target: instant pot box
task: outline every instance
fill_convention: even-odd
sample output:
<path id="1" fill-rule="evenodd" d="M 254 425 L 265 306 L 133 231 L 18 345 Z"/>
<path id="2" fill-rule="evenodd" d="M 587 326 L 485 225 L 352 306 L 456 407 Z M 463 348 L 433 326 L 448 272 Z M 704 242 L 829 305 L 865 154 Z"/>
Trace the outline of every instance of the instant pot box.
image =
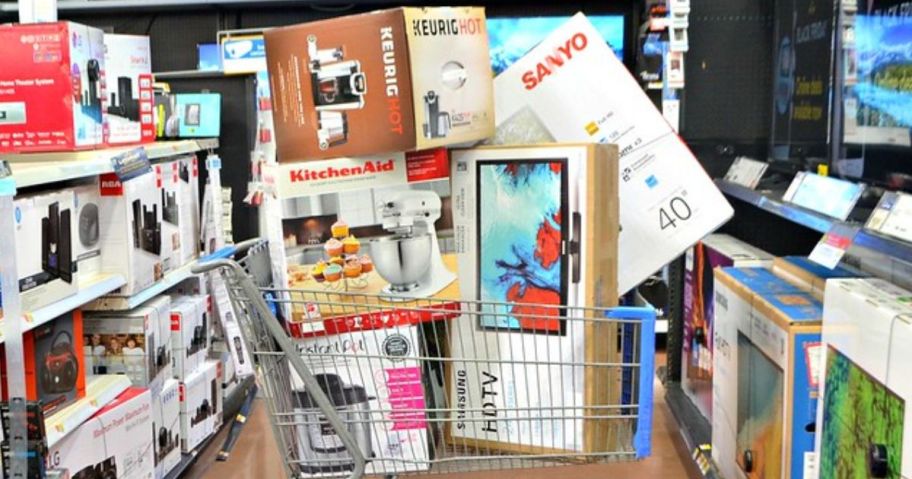
<path id="1" fill-rule="evenodd" d="M 104 144 L 105 65 L 103 31 L 71 22 L 57 22 L 38 24 L 9 24 L 0 26 L 0 45 L 5 46 L 0 62 L 0 152 L 63 151 L 94 148 Z"/>
<path id="2" fill-rule="evenodd" d="M 222 408 L 221 369 L 219 361 L 206 361 L 180 384 L 180 435 L 182 452 L 189 453 L 195 449 L 208 437 L 216 432 L 218 426 L 221 422 Z"/>
<path id="3" fill-rule="evenodd" d="M 436 8 L 401 8 L 343 17 L 269 30 L 265 33 L 266 49 L 279 160 L 283 162 L 365 155 L 436 147 L 485 139 L 491 136 L 494 126 L 492 77 L 484 9 L 471 7 L 440 7 Z"/>
<path id="4" fill-rule="evenodd" d="M 114 173 L 102 174 L 99 179 L 101 201 L 99 205 L 100 231 L 103 270 L 110 273 L 125 274 L 127 283 L 116 292 L 128 296 L 137 293 L 150 286 L 163 277 L 162 255 L 162 220 L 160 191 L 154 174 L 150 172 L 122 181 Z"/>
<path id="5" fill-rule="evenodd" d="M 573 141 L 617 144 L 620 152 L 619 171 L 620 225 L 618 279 L 618 291 L 625 294 L 730 218 L 734 211 L 695 158 L 585 16 L 578 13 L 495 79 L 495 110 L 497 129 L 493 141 L 498 144 L 524 144 Z"/>
<path id="6" fill-rule="evenodd" d="M 170 320 L 171 300 L 168 296 L 158 296 L 133 310 L 122 312 L 87 313 L 84 322 L 86 369 L 95 375 L 108 374 L 126 374 L 134 385 L 147 387 L 156 392 L 161 389 L 163 382 L 172 377 L 171 324 Z"/>
<path id="7" fill-rule="evenodd" d="M 75 218 L 74 194 L 72 190 L 67 189 L 58 191 L 17 197 L 14 202 L 15 212 L 16 257 L 21 303 L 21 307 L 24 312 L 31 312 L 74 294 L 78 291 L 78 275 L 74 258 Z"/>
<path id="8" fill-rule="evenodd" d="M 724 267 L 716 270 L 714 360 L 712 434 L 713 458 L 725 477 L 804 477 L 806 468 L 811 467 L 818 395 L 820 384 L 820 360 L 823 351 L 820 332 L 823 309 L 820 301 L 763 268 Z"/>
<path id="9" fill-rule="evenodd" d="M 450 324 L 449 355 L 454 360 L 449 377 L 451 396 L 468 410 L 481 411 L 490 403 L 495 413 L 457 413 L 449 434 L 452 443 L 519 452 L 601 452 L 617 449 L 626 438 L 609 429 L 618 422 L 593 418 L 546 421 L 541 430 L 518 427 L 514 408 L 564 407 L 573 409 L 619 403 L 621 391 L 618 373 L 608 368 L 578 367 L 569 372 L 560 366 L 527 366 L 518 372 L 501 361 L 535 361 L 553 350 L 561 363 L 589 363 L 618 361 L 616 328 L 584 319 L 592 312 L 572 308 L 616 306 L 617 302 L 617 238 L 618 230 L 617 149 L 615 145 L 555 144 L 538 146 L 485 147 L 453 151 L 451 179 L 453 187 L 454 222 L 461 295 L 464 301 L 482 301 L 478 315 L 460 317 Z M 459 358 L 492 362 L 462 362 Z M 487 421 L 465 420 L 467 415 Z"/>
<path id="10" fill-rule="evenodd" d="M 205 364 L 209 349 L 211 321 L 211 303 L 209 294 L 196 296 L 174 296 L 170 310 L 171 348 L 174 359 L 174 377 L 183 381 Z"/>
<path id="11" fill-rule="evenodd" d="M 50 448 L 49 456 L 53 462 L 53 467 L 68 470 L 72 478 L 99 477 L 117 479 L 152 479 L 154 475 L 153 445 L 151 432 L 153 416 L 152 398 L 148 388 L 130 387 L 114 400 L 106 405 L 77 429 L 60 440 Z"/>
<path id="12" fill-rule="evenodd" d="M 82 351 L 83 347 L 82 337 L 83 319 L 80 310 L 74 310 L 25 333 L 23 337 L 27 399 L 31 401 L 41 401 L 45 416 L 49 416 L 82 398 L 86 395 L 85 377 L 86 373 Z M 0 361 L 0 372 L 3 401 L 8 399 L 6 368 L 6 359 L 4 355 Z M 4 352 L 0 346 L 0 353 Z"/>
<path id="13" fill-rule="evenodd" d="M 812 294 L 819 300 L 823 301 L 825 287 L 828 280 L 842 278 L 853 278 L 865 276 L 862 272 L 841 265 L 831 269 L 818 264 L 804 256 L 786 256 L 776 258 L 773 264 L 773 269 L 777 275 L 782 277 Z"/>
<path id="14" fill-rule="evenodd" d="M 107 91 L 107 113 L 108 129 L 107 144 L 112 145 L 143 143 L 155 141 L 155 129 L 153 119 L 153 101 L 150 42 L 148 36 L 109 34 L 104 34 L 105 56 L 105 68 Z"/>
<path id="15" fill-rule="evenodd" d="M 331 401 L 337 408 L 368 460 L 366 474 L 385 474 L 427 470 L 429 458 L 427 432 L 426 404 L 422 380 L 422 364 L 417 358 L 423 354 L 419 341 L 418 322 L 405 322 L 394 325 L 374 325 L 366 323 L 349 323 L 348 328 L 340 328 L 337 334 L 322 335 L 301 340 L 298 345 L 304 360 Z M 298 425 L 298 459 L 302 460 L 301 473 L 314 476 L 334 476 L 352 465 L 351 457 L 344 449 L 335 452 L 339 439 L 304 388 L 299 376 L 293 374 L 293 394 L 297 395 L 295 421 Z"/>
<path id="16" fill-rule="evenodd" d="M 179 464 L 181 459 L 180 438 L 180 406 L 179 381 L 172 379 L 168 379 L 157 393 L 153 399 L 152 439 L 155 468 L 155 478 L 160 479 L 165 476 Z"/>
<path id="17" fill-rule="evenodd" d="M 707 420 L 711 420 L 712 412 L 713 339 L 714 331 L 714 289 L 713 270 L 718 267 L 738 266 L 743 267 L 772 265 L 774 257 L 768 253 L 728 235 L 720 234 L 711 234 L 687 251 L 685 258 L 684 287 L 684 333 L 682 365 L 682 389 Z"/>

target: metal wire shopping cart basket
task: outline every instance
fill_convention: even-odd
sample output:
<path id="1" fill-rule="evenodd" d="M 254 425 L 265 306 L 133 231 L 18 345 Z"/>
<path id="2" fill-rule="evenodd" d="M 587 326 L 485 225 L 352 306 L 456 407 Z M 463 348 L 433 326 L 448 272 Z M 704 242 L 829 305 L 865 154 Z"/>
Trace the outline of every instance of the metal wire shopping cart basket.
<path id="1" fill-rule="evenodd" d="M 654 311 L 650 308 L 599 308 L 408 298 L 392 302 L 386 297 L 330 288 L 318 291 L 278 288 L 273 284 L 267 244 L 253 240 L 205 258 L 193 268 L 196 273 L 216 270 L 223 276 L 245 343 L 253 356 L 271 423 L 289 477 L 350 476 L 523 468 L 641 458 L 650 454 L 654 356 Z"/>

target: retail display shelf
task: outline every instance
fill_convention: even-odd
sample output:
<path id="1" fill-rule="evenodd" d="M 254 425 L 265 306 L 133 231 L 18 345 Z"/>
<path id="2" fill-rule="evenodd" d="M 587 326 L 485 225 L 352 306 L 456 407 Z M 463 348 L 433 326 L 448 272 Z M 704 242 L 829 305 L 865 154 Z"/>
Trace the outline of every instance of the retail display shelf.
<path id="1" fill-rule="evenodd" d="M 664 386 L 666 391 L 666 402 L 679 427 L 680 432 L 696 466 L 704 478 L 711 479 L 722 478 L 711 459 L 711 426 L 685 394 L 678 383 L 666 382 Z"/>
<path id="2" fill-rule="evenodd" d="M 21 188 L 103 174 L 113 171 L 112 158 L 139 147 L 144 148 L 148 157 L 152 160 L 217 148 L 219 139 L 164 141 L 140 145 L 74 152 L 36 153 L 5 155 L 1 157 L 10 163 L 16 187 Z"/>
<path id="3" fill-rule="evenodd" d="M 722 192 L 729 196 L 748 203 L 788 220 L 819 232 L 824 233 L 829 232 L 834 223 L 838 221 L 807 209 L 781 201 L 782 192 L 758 191 L 733 183 L 722 180 L 716 180 L 716 184 Z"/>
<path id="4" fill-rule="evenodd" d="M 75 294 L 32 312 L 24 315 L 25 322 L 23 326 L 24 331 L 30 330 L 48 322 L 61 315 L 99 298 L 124 285 L 125 281 L 124 276 L 109 274 L 101 274 L 87 281 L 86 285 L 81 285 L 80 290 Z"/>
<path id="5" fill-rule="evenodd" d="M 45 424 L 47 435 L 48 446 L 51 447 L 78 427 L 107 404 L 116 398 L 132 384 L 125 375 L 103 375 L 101 376 L 88 376 L 86 387 L 86 396 L 73 404 L 45 419 Z"/>
<path id="6" fill-rule="evenodd" d="M 191 262 L 179 268 L 168 273 L 159 281 L 142 291 L 131 296 L 110 295 L 100 297 L 93 301 L 85 305 L 84 309 L 91 311 L 125 311 L 135 308 L 156 296 L 163 293 L 174 286 L 191 276 L 191 268 L 196 261 Z"/>

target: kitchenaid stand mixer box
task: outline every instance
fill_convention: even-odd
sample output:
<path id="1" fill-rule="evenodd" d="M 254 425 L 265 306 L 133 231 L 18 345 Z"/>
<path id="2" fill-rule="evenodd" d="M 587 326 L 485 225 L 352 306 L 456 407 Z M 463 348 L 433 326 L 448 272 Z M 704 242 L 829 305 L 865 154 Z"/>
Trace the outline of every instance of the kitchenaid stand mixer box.
<path id="1" fill-rule="evenodd" d="M 400 8 L 332 19 L 268 30 L 265 34 L 268 67 L 271 85 L 279 160 L 283 162 L 374 154 L 436 147 L 481 140 L 492 135 L 494 124 L 491 74 L 488 41 L 483 8 L 444 7 L 440 8 Z"/>
<path id="2" fill-rule="evenodd" d="M 108 132 L 107 143 L 111 145 L 151 142 L 155 140 L 155 129 L 153 119 L 153 98 L 150 43 L 148 36 L 104 34 L 107 95 L 107 110 Z"/>
<path id="3" fill-rule="evenodd" d="M 0 152 L 62 151 L 93 148 L 104 144 L 104 133 L 105 65 L 103 32 L 98 29 L 69 22 L 0 25 L 0 45 L 4 46 L 4 54 L 0 60 Z"/>
<path id="4" fill-rule="evenodd" d="M 464 301 L 482 301 L 478 316 L 462 316 L 450 323 L 449 356 L 454 359 L 448 379 L 455 401 L 470 410 L 481 410 L 490 401 L 507 416 L 516 414 L 515 408 L 535 410 L 543 406 L 559 406 L 571 409 L 619 403 L 621 391 L 618 372 L 608 368 L 576 367 L 571 374 L 561 367 L 527 365 L 518 373 L 501 361 L 536 361 L 540 352 L 555 351 L 563 363 L 602 363 L 620 360 L 614 347 L 617 330 L 582 317 L 586 307 L 611 307 L 618 303 L 616 284 L 618 217 L 617 180 L 617 146 L 573 143 L 522 147 L 488 147 L 454 151 L 452 169 L 454 215 L 461 295 Z M 544 421 L 550 427 L 537 431 L 516 427 L 516 417 L 495 416 L 491 421 L 460 421 L 449 432 L 451 442 L 501 450 L 604 452 L 621 446 L 610 442 L 609 437 L 622 441 L 620 431 L 608 431 L 610 422 L 596 418 Z M 563 314 L 573 320 L 522 317 L 523 303 L 567 306 Z M 498 304 L 511 304 L 508 314 L 495 310 Z M 487 360 L 491 363 L 459 362 L 459 358 Z M 568 387 L 549 387 L 567 381 Z M 455 391 L 456 380 L 464 386 Z M 509 391 L 525 391 L 519 396 Z"/>
<path id="5" fill-rule="evenodd" d="M 497 129 L 493 141 L 498 144 L 529 144 L 558 141 L 609 143 L 617 144 L 620 150 L 619 174 L 621 198 L 618 279 L 618 292 L 625 293 L 639 284 L 731 217 L 733 210 L 696 159 L 585 16 L 578 13 L 495 79 L 495 102 Z"/>

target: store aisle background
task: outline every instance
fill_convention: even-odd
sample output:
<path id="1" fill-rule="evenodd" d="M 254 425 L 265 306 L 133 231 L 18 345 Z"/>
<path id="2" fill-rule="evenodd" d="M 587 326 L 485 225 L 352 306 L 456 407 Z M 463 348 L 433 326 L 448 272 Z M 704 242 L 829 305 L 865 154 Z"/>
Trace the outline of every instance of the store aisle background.
<path id="1" fill-rule="evenodd" d="M 609 477 L 630 478 L 692 479 L 700 476 L 685 447 L 676 423 L 664 399 L 665 391 L 660 381 L 655 379 L 653 454 L 648 459 L 637 462 L 623 462 L 584 466 L 568 466 L 523 470 L 523 479 L 552 479 L 558 470 L 561 478 L 574 479 L 589 479 Z M 189 479 L 237 479 L 253 477 L 284 478 L 281 459 L 268 421 L 265 404 L 259 398 L 252 414 L 227 462 L 215 462 L 215 455 L 223 442 L 229 428 L 224 428 L 216 438 L 212 447 L 205 451 L 185 477 Z M 445 476 L 477 479 L 500 478 L 503 474 L 498 471 L 484 471 L 474 473 L 454 474 Z M 660 354 L 656 359 L 657 364 L 665 364 L 664 354 Z M 425 475 L 403 476 L 418 478 L 443 476 L 429 474 Z"/>

